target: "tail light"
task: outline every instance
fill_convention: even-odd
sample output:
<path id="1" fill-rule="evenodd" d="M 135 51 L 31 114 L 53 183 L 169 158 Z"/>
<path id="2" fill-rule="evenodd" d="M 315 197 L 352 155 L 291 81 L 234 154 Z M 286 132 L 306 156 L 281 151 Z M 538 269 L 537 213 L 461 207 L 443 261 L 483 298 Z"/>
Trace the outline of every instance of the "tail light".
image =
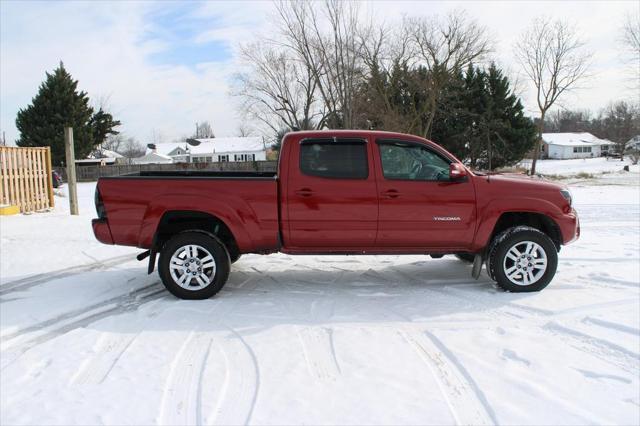
<path id="1" fill-rule="evenodd" d="M 106 212 L 102 198 L 99 190 L 97 186 L 96 187 L 94 198 L 96 210 L 99 219 L 106 219 Z"/>

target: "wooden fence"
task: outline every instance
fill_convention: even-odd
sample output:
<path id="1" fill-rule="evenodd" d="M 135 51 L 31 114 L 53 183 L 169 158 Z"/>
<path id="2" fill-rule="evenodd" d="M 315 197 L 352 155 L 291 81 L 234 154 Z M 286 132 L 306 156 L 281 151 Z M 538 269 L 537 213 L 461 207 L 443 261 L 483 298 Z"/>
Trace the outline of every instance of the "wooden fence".
<path id="1" fill-rule="evenodd" d="M 22 213 L 42 210 L 54 206 L 52 180 L 51 156 L 49 147 L 43 147 L 25 148 L 0 146 L 0 205 L 17 205 Z"/>
<path id="2" fill-rule="evenodd" d="M 222 162 L 200 163 L 182 163 L 160 164 L 142 164 L 120 165 L 90 166 L 76 166 L 76 181 L 83 182 L 95 181 L 101 177 L 118 176 L 123 174 L 138 173 L 142 171 L 172 171 L 191 170 L 214 171 L 258 171 L 263 172 L 276 171 L 277 165 L 277 161 L 257 161 L 253 162 Z M 55 169 L 66 182 L 66 169 L 62 168 Z"/>

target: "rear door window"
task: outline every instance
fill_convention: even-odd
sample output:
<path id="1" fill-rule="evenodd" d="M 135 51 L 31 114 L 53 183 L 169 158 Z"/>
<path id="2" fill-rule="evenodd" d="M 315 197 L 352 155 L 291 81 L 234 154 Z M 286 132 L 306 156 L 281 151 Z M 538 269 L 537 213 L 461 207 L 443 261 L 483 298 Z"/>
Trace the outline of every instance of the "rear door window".
<path id="1" fill-rule="evenodd" d="M 369 174 L 368 170 L 367 149 L 366 142 L 362 140 L 340 139 L 334 141 L 333 139 L 322 139 L 318 140 L 305 140 L 301 142 L 300 157 L 300 169 L 302 173 L 306 175 L 327 178 L 350 179 L 367 179 Z"/>

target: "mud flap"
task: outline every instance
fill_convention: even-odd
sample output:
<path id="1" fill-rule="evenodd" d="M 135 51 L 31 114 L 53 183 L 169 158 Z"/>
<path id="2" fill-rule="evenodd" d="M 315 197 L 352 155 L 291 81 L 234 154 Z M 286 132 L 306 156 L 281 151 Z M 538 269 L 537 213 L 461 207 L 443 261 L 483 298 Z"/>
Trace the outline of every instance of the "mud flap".
<path id="1" fill-rule="evenodd" d="M 482 268 L 483 259 L 481 254 L 476 254 L 474 258 L 473 266 L 472 271 L 472 277 L 477 280 L 479 278 Z"/>
<path id="2" fill-rule="evenodd" d="M 149 250 L 147 250 L 137 255 L 136 258 L 139 262 L 149 257 L 148 270 L 148 274 L 150 274 L 154 271 L 156 256 L 156 250 L 153 248 Z"/>
<path id="3" fill-rule="evenodd" d="M 154 270 L 156 259 L 157 251 L 155 250 L 155 246 L 150 249 L 149 258 L 148 270 L 148 274 L 151 274 Z"/>

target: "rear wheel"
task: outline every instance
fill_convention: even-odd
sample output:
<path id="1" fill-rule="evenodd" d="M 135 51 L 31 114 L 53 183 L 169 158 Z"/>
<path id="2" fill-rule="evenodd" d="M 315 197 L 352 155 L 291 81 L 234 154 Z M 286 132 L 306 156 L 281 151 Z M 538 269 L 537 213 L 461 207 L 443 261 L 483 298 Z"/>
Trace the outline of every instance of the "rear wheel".
<path id="1" fill-rule="evenodd" d="M 539 291 L 546 287 L 554 277 L 557 267 L 557 250 L 552 240 L 545 234 L 535 228 L 527 227 L 516 227 L 507 230 L 497 236 L 489 255 L 490 274 L 501 288 L 513 292 L 530 292 Z"/>
<path id="2" fill-rule="evenodd" d="M 159 273 L 165 287 L 177 297 L 184 299 L 205 299 L 214 295 L 223 287 L 227 280 L 230 267 L 229 255 L 223 243 L 212 235 L 195 231 L 187 231 L 175 235 L 165 244 L 160 255 L 159 264 Z"/>

